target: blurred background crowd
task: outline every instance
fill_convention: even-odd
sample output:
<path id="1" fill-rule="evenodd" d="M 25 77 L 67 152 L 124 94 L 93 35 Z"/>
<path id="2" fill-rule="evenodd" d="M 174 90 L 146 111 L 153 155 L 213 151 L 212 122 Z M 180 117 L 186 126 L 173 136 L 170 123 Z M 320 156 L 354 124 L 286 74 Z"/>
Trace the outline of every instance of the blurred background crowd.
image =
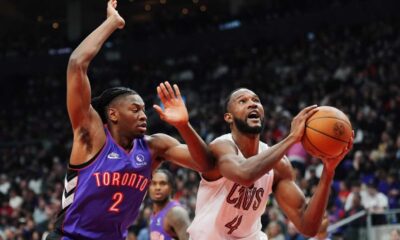
<path id="1" fill-rule="evenodd" d="M 160 81 L 168 80 L 179 85 L 187 105 L 192 125 L 207 143 L 229 130 L 223 120 L 223 103 L 229 92 L 238 87 L 248 87 L 260 95 L 266 114 L 262 140 L 272 146 L 288 134 L 291 120 L 303 107 L 313 104 L 334 106 L 348 114 L 355 132 L 354 148 L 337 168 L 327 211 L 329 222 L 334 223 L 364 209 L 379 213 L 386 209 L 400 209 L 400 22 L 391 9 L 399 4 L 394 1 L 353 0 L 345 1 L 280 1 L 241 1 L 224 11 L 225 1 L 218 3 L 196 0 L 188 7 L 163 1 L 120 1 L 120 10 L 127 19 L 126 29 L 116 32 L 90 67 L 90 74 L 93 96 L 110 86 L 126 86 L 137 90 L 146 101 L 149 129 L 149 133 L 165 132 L 178 136 L 174 129 L 162 122 L 150 107 L 158 101 L 155 88 Z M 59 6 L 50 5 L 49 13 L 29 3 L 19 5 L 10 1 L 0 1 L 0 15 L 4 20 L 15 25 L 2 28 L 0 46 L 1 109 L 0 116 L 0 239 L 39 239 L 53 228 L 56 214 L 60 210 L 64 178 L 72 140 L 72 133 L 67 114 L 65 100 L 65 72 L 68 56 L 80 40 L 105 17 L 104 2 L 92 8 L 98 15 L 86 14 L 84 5 L 79 8 L 85 19 L 93 15 L 93 19 L 82 25 L 82 34 L 75 38 L 67 27 L 71 12 L 63 13 L 60 8 L 75 8 L 60 0 Z M 307 198 L 312 195 L 322 170 L 321 162 L 306 153 L 300 144 L 296 144 L 286 154 L 296 168 L 297 182 Z M 177 188 L 174 197 L 194 216 L 197 189 L 200 178 L 198 173 L 169 164 L 165 164 L 174 174 Z M 263 229 L 271 239 L 303 239 L 292 224 L 283 216 L 272 196 L 262 219 Z M 146 198 L 139 218 L 129 231 L 140 239 L 147 226 L 151 202 Z M 365 227 L 365 217 L 335 231 L 331 237 L 354 239 L 354 229 Z M 374 224 L 399 223 L 398 215 L 390 218 L 374 218 Z M 139 9 L 130 17 L 128 3 Z M 65 16 L 58 22 L 51 14 Z M 169 10 L 158 6 L 172 4 Z M 367 18 L 360 11 L 371 14 Z M 28 12 L 26 17 L 19 15 Z"/>

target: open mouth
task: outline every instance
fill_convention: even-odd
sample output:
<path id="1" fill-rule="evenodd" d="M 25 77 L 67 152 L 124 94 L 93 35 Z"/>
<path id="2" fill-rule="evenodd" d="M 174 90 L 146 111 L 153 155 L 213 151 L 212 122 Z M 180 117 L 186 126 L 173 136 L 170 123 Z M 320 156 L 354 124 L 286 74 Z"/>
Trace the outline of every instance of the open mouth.
<path id="1" fill-rule="evenodd" d="M 249 113 L 247 117 L 249 119 L 255 120 L 259 120 L 260 119 L 260 115 L 257 111 L 253 111 Z"/>

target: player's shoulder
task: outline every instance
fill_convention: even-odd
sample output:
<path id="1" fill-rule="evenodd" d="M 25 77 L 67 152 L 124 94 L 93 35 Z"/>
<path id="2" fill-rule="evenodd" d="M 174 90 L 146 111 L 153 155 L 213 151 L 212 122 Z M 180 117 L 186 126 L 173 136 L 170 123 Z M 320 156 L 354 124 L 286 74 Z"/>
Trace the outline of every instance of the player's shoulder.
<path id="1" fill-rule="evenodd" d="M 210 145 L 220 144 L 222 143 L 226 143 L 233 144 L 234 143 L 232 139 L 232 137 L 230 133 L 229 133 L 222 135 L 214 139 L 214 140 L 210 142 Z"/>
<path id="2" fill-rule="evenodd" d="M 170 136 L 166 134 L 162 133 L 154 133 L 156 134 L 146 135 L 142 138 L 147 142 L 150 147 L 153 146 L 153 147 L 162 146 L 171 142 L 177 142 L 177 140 Z"/>
<path id="3" fill-rule="evenodd" d="M 178 213 L 178 214 L 183 213 L 187 213 L 187 211 L 182 205 L 178 204 L 177 204 L 173 206 L 172 206 L 169 211 L 169 212 L 173 214 Z"/>
<path id="4" fill-rule="evenodd" d="M 162 133 L 153 133 L 155 134 L 148 135 L 144 135 L 144 137 L 143 137 L 147 142 L 156 141 L 164 138 L 169 137 L 169 135 Z"/>
<path id="5" fill-rule="evenodd" d="M 188 211 L 182 206 L 178 204 L 170 208 L 166 216 L 169 220 L 174 221 L 176 221 L 180 219 L 185 218 L 185 219 L 189 217 Z"/>
<path id="6" fill-rule="evenodd" d="M 225 149 L 235 149 L 235 153 L 237 149 L 237 148 L 230 134 L 225 134 L 213 140 L 209 145 L 210 148 L 213 152 L 217 150 L 217 151 Z"/>

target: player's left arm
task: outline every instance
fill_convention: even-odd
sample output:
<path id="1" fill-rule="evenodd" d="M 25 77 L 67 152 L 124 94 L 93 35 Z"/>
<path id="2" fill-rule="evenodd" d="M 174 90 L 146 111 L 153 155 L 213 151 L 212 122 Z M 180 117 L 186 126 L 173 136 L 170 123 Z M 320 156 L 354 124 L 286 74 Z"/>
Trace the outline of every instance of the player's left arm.
<path id="1" fill-rule="evenodd" d="M 200 172 L 207 171 L 213 167 L 213 160 L 207 145 L 189 123 L 189 118 L 187 110 L 181 96 L 180 91 L 177 85 L 172 86 L 167 82 L 160 84 L 157 88 L 157 92 L 164 106 L 164 110 L 159 105 L 154 105 L 154 109 L 159 113 L 161 119 L 175 127 L 178 131 L 186 144 L 181 144 L 176 140 L 166 135 L 163 136 L 165 139 L 167 147 L 163 153 L 163 158 Z"/>
<path id="2" fill-rule="evenodd" d="M 274 180 L 274 195 L 279 205 L 287 216 L 295 225 L 302 234 L 309 236 L 315 236 L 318 232 L 323 219 L 330 193 L 330 188 L 334 175 L 336 167 L 351 148 L 353 140 L 352 138 L 349 144 L 342 154 L 337 157 L 329 159 L 322 159 L 324 166 L 323 172 L 315 192 L 309 202 L 307 204 L 304 194 L 296 184 L 292 168 L 288 159 L 284 158 L 277 166 L 275 169 L 276 176 Z"/>
<path id="3" fill-rule="evenodd" d="M 175 233 L 177 238 L 180 240 L 188 240 L 189 238 L 189 234 L 187 233 L 187 229 L 190 224 L 190 219 L 188 213 L 183 207 L 177 206 L 178 207 L 173 207 L 169 212 L 167 216 L 168 218 L 168 223 Z"/>

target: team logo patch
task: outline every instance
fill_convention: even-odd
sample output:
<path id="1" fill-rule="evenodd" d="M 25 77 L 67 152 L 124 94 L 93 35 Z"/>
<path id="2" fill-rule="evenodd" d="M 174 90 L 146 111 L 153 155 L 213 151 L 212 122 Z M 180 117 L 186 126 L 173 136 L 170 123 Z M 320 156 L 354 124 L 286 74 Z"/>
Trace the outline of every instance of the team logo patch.
<path id="1" fill-rule="evenodd" d="M 120 158 L 119 154 L 115 152 L 110 152 L 112 153 L 108 154 L 107 158 L 110 159 L 120 159 Z"/>

